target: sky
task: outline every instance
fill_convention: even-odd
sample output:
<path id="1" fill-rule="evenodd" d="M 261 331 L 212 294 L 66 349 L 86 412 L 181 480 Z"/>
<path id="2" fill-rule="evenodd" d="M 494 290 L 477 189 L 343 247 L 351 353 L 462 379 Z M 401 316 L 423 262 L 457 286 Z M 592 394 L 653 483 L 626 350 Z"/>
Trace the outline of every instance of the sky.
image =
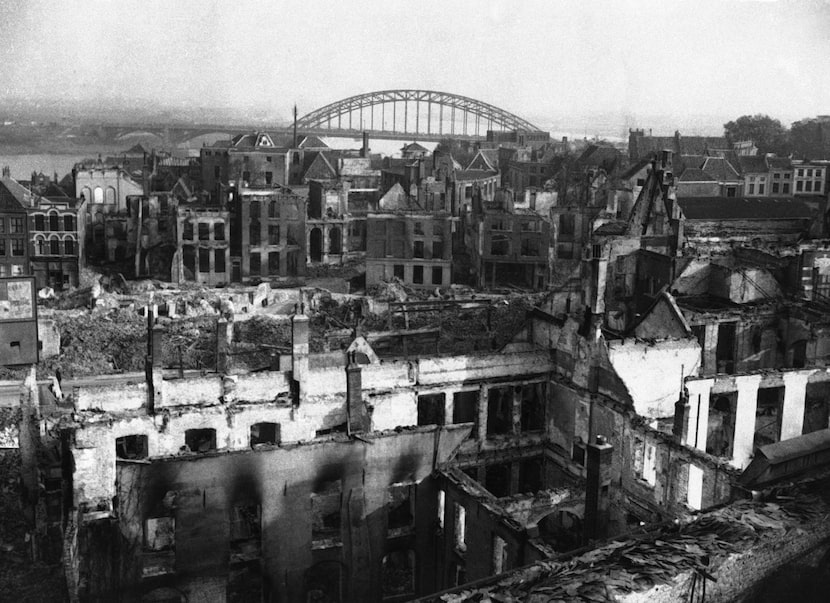
<path id="1" fill-rule="evenodd" d="M 785 123 L 830 111 L 830 0 L 559 1 L 549 0 L 418 0 L 402 2 L 370 0 L 229 0 L 0 0 L 0 104 L 9 99 L 78 101 L 103 107 L 218 107 L 288 119 L 295 102 L 301 115 L 328 103 L 363 92 L 399 88 L 431 89 L 468 96 L 502 107 L 544 127 L 586 119 L 607 120 L 626 126 L 649 126 L 643 121 L 658 115 L 683 124 L 713 121 L 716 127 L 743 114 L 767 113 Z"/>

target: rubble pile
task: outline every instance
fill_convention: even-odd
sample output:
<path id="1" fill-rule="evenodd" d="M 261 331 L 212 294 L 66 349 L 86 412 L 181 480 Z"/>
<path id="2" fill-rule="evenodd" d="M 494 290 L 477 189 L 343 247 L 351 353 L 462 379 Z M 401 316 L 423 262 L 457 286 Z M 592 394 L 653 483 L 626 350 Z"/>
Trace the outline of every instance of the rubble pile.
<path id="1" fill-rule="evenodd" d="M 803 530 L 804 525 L 818 521 L 827 515 L 827 506 L 820 496 L 794 488 L 764 501 L 740 501 L 701 516 L 688 524 L 662 526 L 646 534 L 615 540 L 601 547 L 568 559 L 543 561 L 511 574 L 500 581 L 483 587 L 442 595 L 439 600 L 449 603 L 492 600 L 507 603 L 523 601 L 553 603 L 578 601 L 593 602 L 617 600 L 615 595 L 648 590 L 656 585 L 669 583 L 679 574 L 691 570 L 712 581 L 718 567 L 732 553 L 741 551 L 762 540 L 780 538 L 792 530 Z"/>

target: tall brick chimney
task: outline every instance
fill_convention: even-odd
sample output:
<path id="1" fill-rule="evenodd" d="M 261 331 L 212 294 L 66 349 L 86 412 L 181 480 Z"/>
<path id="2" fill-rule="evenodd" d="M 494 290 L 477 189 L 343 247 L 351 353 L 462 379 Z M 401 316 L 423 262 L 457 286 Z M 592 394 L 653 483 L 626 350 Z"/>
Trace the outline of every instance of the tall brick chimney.
<path id="1" fill-rule="evenodd" d="M 609 506 L 611 474 L 611 467 L 613 447 L 606 440 L 604 436 L 597 436 L 595 442 L 588 444 L 586 448 L 586 465 L 587 475 L 583 541 L 585 545 L 591 541 L 606 538 L 609 518 Z"/>
<path id="2" fill-rule="evenodd" d="M 360 153 L 360 157 L 365 158 L 369 156 L 369 135 L 367 131 L 363 131 L 362 136 L 362 145 Z"/>
<path id="3" fill-rule="evenodd" d="M 349 434 L 368 431 L 370 427 L 368 411 L 363 399 L 362 388 L 362 371 L 361 366 L 355 361 L 355 352 L 350 352 L 347 357 L 346 376 L 346 385 L 347 425 Z"/>
<path id="4" fill-rule="evenodd" d="M 309 334 L 309 319 L 304 313 L 304 304 L 300 304 L 299 308 L 299 313 L 295 311 L 291 318 L 292 348 L 292 372 L 293 390 L 295 394 L 294 404 L 299 404 L 308 372 Z"/>
<path id="5" fill-rule="evenodd" d="M 675 409 L 673 427 L 673 434 L 679 443 L 686 443 L 689 428 L 688 421 L 690 411 L 689 396 L 687 388 L 683 387 L 682 392 L 679 398 L 675 403 Z"/>

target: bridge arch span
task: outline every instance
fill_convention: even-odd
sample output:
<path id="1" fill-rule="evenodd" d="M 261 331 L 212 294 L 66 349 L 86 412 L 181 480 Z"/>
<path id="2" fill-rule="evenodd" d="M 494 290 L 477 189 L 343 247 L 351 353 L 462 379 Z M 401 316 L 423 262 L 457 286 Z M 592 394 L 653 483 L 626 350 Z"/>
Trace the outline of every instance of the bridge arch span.
<path id="1" fill-rule="evenodd" d="M 366 131 L 388 134 L 442 136 L 482 137 L 489 130 L 513 130 L 540 131 L 540 129 L 525 119 L 498 107 L 469 97 L 439 91 L 407 89 L 370 92 L 346 98 L 327 105 L 305 115 L 297 121 L 297 128 L 304 131 L 340 132 L 351 133 Z"/>

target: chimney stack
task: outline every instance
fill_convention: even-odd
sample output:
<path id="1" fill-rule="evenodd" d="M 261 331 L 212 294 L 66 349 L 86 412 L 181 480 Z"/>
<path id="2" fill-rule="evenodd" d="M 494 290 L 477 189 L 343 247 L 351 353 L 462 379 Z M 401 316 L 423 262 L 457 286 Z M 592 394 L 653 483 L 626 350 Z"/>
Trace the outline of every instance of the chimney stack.
<path id="1" fill-rule="evenodd" d="M 292 378 L 295 395 L 294 404 L 299 404 L 305 381 L 307 377 L 308 371 L 309 337 L 309 319 L 304 313 L 304 304 L 300 304 L 299 308 L 299 313 L 295 311 L 291 318 L 292 348 Z"/>
<path id="2" fill-rule="evenodd" d="M 297 124 L 298 118 L 297 107 L 295 103 L 293 110 L 294 121 L 293 122 L 293 148 L 297 148 L 298 144 L 297 135 Z"/>
<path id="3" fill-rule="evenodd" d="M 369 136 L 368 132 L 364 130 L 362 136 L 362 145 L 360 153 L 360 157 L 365 158 L 369 156 Z"/>
<path id="4" fill-rule="evenodd" d="M 370 418 L 362 394 L 362 370 L 360 365 L 356 361 L 355 352 L 350 352 L 347 354 L 346 377 L 346 392 L 347 418 L 348 434 L 364 432 L 370 430 Z"/>
<path id="5" fill-rule="evenodd" d="M 586 448 L 586 472 L 587 472 L 583 543 L 587 545 L 590 541 L 606 538 L 609 519 L 609 510 L 611 471 L 613 447 L 606 440 L 605 436 L 596 436 L 595 442 L 589 443 Z"/>

